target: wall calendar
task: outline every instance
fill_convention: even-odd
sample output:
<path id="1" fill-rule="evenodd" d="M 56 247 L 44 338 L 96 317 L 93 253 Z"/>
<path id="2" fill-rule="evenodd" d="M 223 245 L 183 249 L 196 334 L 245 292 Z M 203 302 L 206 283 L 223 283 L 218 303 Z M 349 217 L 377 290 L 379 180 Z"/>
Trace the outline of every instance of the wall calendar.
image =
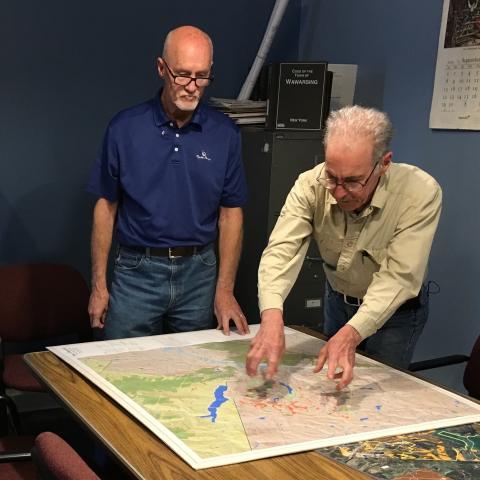
<path id="1" fill-rule="evenodd" d="M 433 129 L 453 129 L 480 130 L 480 0 L 444 0 L 441 26 L 437 57 L 436 71 L 429 126 Z"/>

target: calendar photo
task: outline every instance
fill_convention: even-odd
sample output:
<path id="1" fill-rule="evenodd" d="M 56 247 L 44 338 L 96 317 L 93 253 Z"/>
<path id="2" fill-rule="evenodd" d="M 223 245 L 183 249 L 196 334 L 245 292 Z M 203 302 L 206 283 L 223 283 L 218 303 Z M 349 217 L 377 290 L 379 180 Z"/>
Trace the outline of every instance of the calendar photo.
<path id="1" fill-rule="evenodd" d="M 480 46 L 480 0 L 450 0 L 448 10 L 444 47 L 447 48 L 453 48 L 465 46 Z"/>
<path id="2" fill-rule="evenodd" d="M 480 130 L 480 0 L 444 0 L 436 67 L 434 87 L 430 116 L 430 129 L 449 129 Z"/>

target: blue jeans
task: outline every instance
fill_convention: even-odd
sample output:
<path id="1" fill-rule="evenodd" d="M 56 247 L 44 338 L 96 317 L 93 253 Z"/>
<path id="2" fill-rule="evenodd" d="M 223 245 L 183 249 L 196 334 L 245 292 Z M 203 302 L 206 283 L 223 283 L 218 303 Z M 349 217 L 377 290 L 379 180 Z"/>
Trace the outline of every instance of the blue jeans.
<path id="1" fill-rule="evenodd" d="M 359 346 L 360 350 L 386 363 L 403 368 L 408 368 L 412 358 L 415 346 L 428 318 L 428 287 L 423 285 L 419 295 L 419 303 L 415 308 L 401 309 L 397 310 L 377 332 L 363 341 Z M 353 317 L 359 307 L 346 304 L 342 296 L 332 290 L 331 286 L 326 282 L 324 305 L 324 334 L 328 337 L 332 336 Z"/>
<path id="2" fill-rule="evenodd" d="M 214 328 L 213 309 L 216 278 L 216 255 L 212 244 L 193 256 L 173 258 L 150 256 L 125 247 L 119 247 L 115 262 L 109 305 L 104 331 L 104 339 L 112 339 L 153 335 L 172 332 L 180 332 Z"/>

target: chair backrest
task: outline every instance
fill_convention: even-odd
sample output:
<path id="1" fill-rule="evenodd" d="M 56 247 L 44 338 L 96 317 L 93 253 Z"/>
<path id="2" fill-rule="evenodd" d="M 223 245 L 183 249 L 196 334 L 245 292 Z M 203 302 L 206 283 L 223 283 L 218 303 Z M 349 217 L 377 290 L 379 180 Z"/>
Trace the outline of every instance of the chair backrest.
<path id="1" fill-rule="evenodd" d="M 465 369 L 463 382 L 465 387 L 469 394 L 471 396 L 479 400 L 480 400 L 480 335 L 476 341 L 474 345 L 471 353 L 470 358 Z"/>
<path id="2" fill-rule="evenodd" d="M 95 473 L 84 461 L 72 447 L 59 436 L 51 432 L 43 432 L 36 437 L 34 447 L 32 451 L 32 456 L 40 476 L 41 480 L 101 480 Z"/>
<path id="3" fill-rule="evenodd" d="M 7 342 L 25 342 L 56 337 L 73 333 L 77 333 L 80 339 L 88 339 L 91 332 L 88 315 L 88 307 L 89 291 L 85 281 L 79 272 L 67 265 L 49 264 L 23 264 L 0 267 L 0 337 Z"/>

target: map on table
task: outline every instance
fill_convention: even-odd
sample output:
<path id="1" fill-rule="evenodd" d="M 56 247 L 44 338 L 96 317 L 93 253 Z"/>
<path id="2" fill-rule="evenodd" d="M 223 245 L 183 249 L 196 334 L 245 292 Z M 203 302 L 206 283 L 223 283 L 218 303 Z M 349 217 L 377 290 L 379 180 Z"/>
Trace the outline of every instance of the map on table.
<path id="1" fill-rule="evenodd" d="M 327 447 L 319 450 L 321 454 L 343 463 L 355 469 L 373 476 L 377 479 L 390 480 L 478 480 L 480 476 L 480 423 L 474 423 L 383 438 L 352 443 L 340 446 Z"/>
<path id="2" fill-rule="evenodd" d="M 325 370 L 315 375 L 312 370 L 324 341 L 291 329 L 285 328 L 287 349 L 276 377 L 273 381 L 247 377 L 244 366 L 251 339 L 258 329 L 258 325 L 251 325 L 251 335 L 244 337 L 234 334 L 225 337 L 220 331 L 212 330 L 50 347 L 51 351 L 73 367 L 104 391 L 147 427 L 195 469 L 211 467 L 376 438 L 480 421 L 480 405 L 474 402 L 357 354 L 353 381 L 345 390 L 336 391 L 336 383 L 327 379 Z"/>

